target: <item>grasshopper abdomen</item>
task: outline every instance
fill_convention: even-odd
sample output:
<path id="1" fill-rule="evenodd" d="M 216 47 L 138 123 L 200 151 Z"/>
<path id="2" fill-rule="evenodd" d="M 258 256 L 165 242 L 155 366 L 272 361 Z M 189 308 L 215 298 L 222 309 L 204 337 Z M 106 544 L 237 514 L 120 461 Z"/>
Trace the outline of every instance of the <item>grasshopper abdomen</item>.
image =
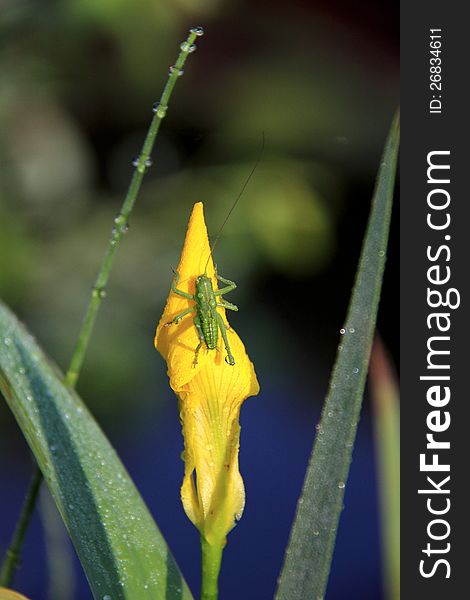
<path id="1" fill-rule="evenodd" d="M 212 285 L 211 279 L 205 275 L 201 275 L 196 278 L 195 289 L 196 315 L 198 319 L 203 333 L 205 344 L 208 349 L 213 349 L 217 348 L 219 323 L 218 325 L 216 306 L 217 308 L 217 300 Z"/>

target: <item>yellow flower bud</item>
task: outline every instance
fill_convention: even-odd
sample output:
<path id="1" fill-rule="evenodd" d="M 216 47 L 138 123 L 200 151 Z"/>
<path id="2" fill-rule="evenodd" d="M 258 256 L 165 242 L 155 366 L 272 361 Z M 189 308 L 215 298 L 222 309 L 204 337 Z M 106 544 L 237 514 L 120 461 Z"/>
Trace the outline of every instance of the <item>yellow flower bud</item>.
<path id="1" fill-rule="evenodd" d="M 182 318 L 180 322 L 165 326 L 184 310 L 195 306 L 195 302 L 177 295 L 171 290 L 164 311 L 156 332 L 155 346 L 167 362 L 170 385 L 178 397 L 184 440 L 184 455 L 185 468 L 181 494 L 184 510 L 209 545 L 223 545 L 227 534 L 233 527 L 243 512 L 245 497 L 243 481 L 239 472 L 238 459 L 240 431 L 239 416 L 241 405 L 247 397 L 258 394 L 259 386 L 253 366 L 238 335 L 229 327 L 224 308 L 217 308 L 226 326 L 228 339 L 235 361 L 234 365 L 227 364 L 221 335 L 219 335 L 218 348 L 210 350 L 203 344 L 195 366 L 195 351 L 199 340 L 192 313 Z M 214 291 L 218 289 L 203 213 L 202 202 L 194 205 L 177 273 L 179 277 L 177 288 L 194 296 L 196 278 L 204 273 L 211 278 Z"/>

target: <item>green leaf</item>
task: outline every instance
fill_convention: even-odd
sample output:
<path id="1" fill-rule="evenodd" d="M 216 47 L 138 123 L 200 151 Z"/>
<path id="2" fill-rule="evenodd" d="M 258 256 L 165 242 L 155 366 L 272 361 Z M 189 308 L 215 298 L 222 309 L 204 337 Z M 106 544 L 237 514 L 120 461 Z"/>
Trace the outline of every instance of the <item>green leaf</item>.
<path id="1" fill-rule="evenodd" d="M 324 597 L 327 584 L 338 525 L 362 400 L 381 289 L 390 222 L 399 141 L 399 120 L 398 115 L 392 124 L 383 155 L 372 203 L 372 207 L 346 321 L 343 329 L 327 396 L 324 405 L 302 491 L 298 504 L 276 596 L 277 600 L 297 600 L 301 598 L 319 599 Z"/>
<path id="2" fill-rule="evenodd" d="M 41 469 L 75 546 L 96 600 L 120 600 L 161 599 L 184 600 L 193 598 L 163 538 L 137 490 L 109 442 L 79 397 L 62 383 L 63 375 L 47 359 L 33 338 L 4 305 L 0 302 L 0 388 L 17 420 Z"/>
<path id="3" fill-rule="evenodd" d="M 400 596 L 400 421 L 399 388 L 389 356 L 380 339 L 377 335 L 374 341 L 369 372 L 369 383 L 373 408 L 373 420 L 378 469 L 382 555 L 383 570 L 386 595 L 388 600 L 399 600 Z"/>

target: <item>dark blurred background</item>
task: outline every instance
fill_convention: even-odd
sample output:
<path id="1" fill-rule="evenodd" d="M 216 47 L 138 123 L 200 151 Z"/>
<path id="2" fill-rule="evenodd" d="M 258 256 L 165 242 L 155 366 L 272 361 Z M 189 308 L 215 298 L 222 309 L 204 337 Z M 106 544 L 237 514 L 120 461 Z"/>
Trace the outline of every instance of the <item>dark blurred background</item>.
<path id="1" fill-rule="evenodd" d="M 185 517 L 179 498 L 182 442 L 176 400 L 168 386 L 165 365 L 153 348 L 153 336 L 179 256 L 192 203 L 203 200 L 209 230 L 214 236 L 256 159 L 264 132 L 267 143 L 260 166 L 222 234 L 215 256 L 220 273 L 240 285 L 229 299 L 241 308 L 231 319 L 254 361 L 262 391 L 243 405 L 240 463 L 248 497 L 244 517 L 229 537 L 221 575 L 221 600 L 272 598 L 348 302 L 383 144 L 398 100 L 398 4 L 394 2 L 201 0 L 0 0 L 0 295 L 21 317 L 61 368 L 66 368 L 111 226 L 121 203 L 156 100 L 190 26 L 202 25 L 206 31 L 178 83 L 156 143 L 154 158 L 119 253 L 78 388 L 120 454 L 155 517 L 194 593 L 199 589 L 199 544 L 197 532 Z M 366 398 L 341 521 L 327 598 L 333 599 L 383 599 L 374 450 Z M 69 565 L 66 539 L 46 492 L 30 532 L 15 587 L 35 600 L 87 600 L 92 597 L 72 550 Z M 9 541 L 31 470 L 29 451 L 3 401 L 0 405 L 0 555 Z M 398 215 L 395 211 L 378 327 L 391 353 L 397 356 Z"/>

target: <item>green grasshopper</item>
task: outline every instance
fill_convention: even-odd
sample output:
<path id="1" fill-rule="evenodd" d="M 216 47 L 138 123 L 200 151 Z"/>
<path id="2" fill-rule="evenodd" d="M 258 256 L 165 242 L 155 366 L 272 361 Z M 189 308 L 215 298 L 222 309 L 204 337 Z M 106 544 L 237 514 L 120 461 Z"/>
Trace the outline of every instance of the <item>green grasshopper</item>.
<path id="1" fill-rule="evenodd" d="M 213 291 L 212 280 L 206 274 L 208 264 L 222 231 L 255 171 L 260 161 L 264 148 L 264 133 L 263 133 L 261 150 L 252 169 L 230 209 L 211 247 L 203 274 L 197 276 L 195 283 L 195 294 L 193 295 L 177 288 L 180 276 L 175 272 L 171 288 L 173 292 L 179 296 L 195 302 L 195 305 L 176 315 L 166 326 L 179 323 L 183 317 L 195 311 L 193 321 L 199 337 L 199 342 L 195 350 L 195 355 L 193 366 L 197 365 L 199 352 L 204 342 L 208 350 L 218 349 L 218 332 L 220 331 L 227 354 L 225 361 L 233 367 L 235 363 L 227 337 L 227 329 L 222 317 L 216 308 L 221 307 L 229 310 L 238 311 L 238 307 L 224 300 L 222 296 L 236 289 L 235 283 L 216 274 L 216 278 L 227 285 L 217 291 Z"/>
<path id="2" fill-rule="evenodd" d="M 195 294 L 193 295 L 177 288 L 179 276 L 176 271 L 171 288 L 174 293 L 181 297 L 194 301 L 195 305 L 176 315 L 167 325 L 178 324 L 183 317 L 195 311 L 195 315 L 193 321 L 199 337 L 199 342 L 195 350 L 195 355 L 193 366 L 197 365 L 199 352 L 204 342 L 208 350 L 217 349 L 219 328 L 227 354 L 225 360 L 231 366 L 235 365 L 235 360 L 231 352 L 227 336 L 227 329 L 221 315 L 217 310 L 218 306 L 229 310 L 238 311 L 238 307 L 224 300 L 221 296 L 237 289 L 235 283 L 216 274 L 217 279 L 227 285 L 217 291 L 213 291 L 212 280 L 205 273 L 197 277 L 195 283 Z"/>

